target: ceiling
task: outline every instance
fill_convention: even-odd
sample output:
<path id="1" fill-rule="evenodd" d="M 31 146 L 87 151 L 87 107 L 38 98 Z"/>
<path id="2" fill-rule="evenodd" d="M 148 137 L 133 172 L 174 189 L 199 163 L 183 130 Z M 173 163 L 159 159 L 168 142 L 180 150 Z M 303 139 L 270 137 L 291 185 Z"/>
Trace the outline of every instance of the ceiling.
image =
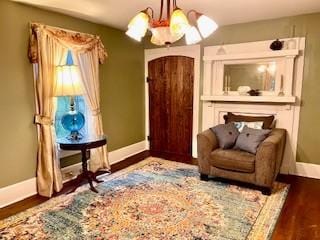
<path id="1" fill-rule="evenodd" d="M 226 25 L 282 17 L 316 12 L 320 12 L 320 0 L 222 0 L 177 0 L 177 5 L 186 11 L 193 9 L 197 10 L 214 19 L 220 25 Z M 87 20 L 121 29 L 125 29 L 129 20 L 139 11 L 144 9 L 149 6 L 155 9 L 156 17 L 159 13 L 160 0 L 80 0 L 75 1 L 65 0 L 12 0 L 14 1 L 34 5 L 38 7 L 62 13 Z"/>

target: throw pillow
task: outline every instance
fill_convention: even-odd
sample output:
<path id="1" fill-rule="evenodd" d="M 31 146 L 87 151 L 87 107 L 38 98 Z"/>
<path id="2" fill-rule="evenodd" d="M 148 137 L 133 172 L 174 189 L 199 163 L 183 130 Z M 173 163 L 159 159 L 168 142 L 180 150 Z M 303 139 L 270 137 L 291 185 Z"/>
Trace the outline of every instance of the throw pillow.
<path id="1" fill-rule="evenodd" d="M 262 121 L 263 123 L 263 129 L 270 129 L 272 128 L 272 124 L 274 120 L 274 116 L 273 115 L 269 116 L 254 116 L 240 115 L 236 115 L 232 113 L 228 112 L 227 115 L 224 116 L 225 122 L 225 123 L 234 122 L 255 122 Z"/>
<path id="2" fill-rule="evenodd" d="M 269 130 L 261 129 L 261 130 L 249 128 L 250 127 L 245 126 L 243 130 L 238 137 L 235 146 L 236 149 L 238 149 L 254 154 L 256 154 L 257 150 L 259 146 L 267 137 L 270 134 L 271 130 Z"/>
<path id="3" fill-rule="evenodd" d="M 210 129 L 215 133 L 215 134 L 218 140 L 219 146 L 220 148 L 225 149 L 232 148 L 234 145 L 238 136 L 239 136 L 239 132 L 237 128 L 235 127 L 234 123 L 230 123 L 226 124 L 221 124 L 216 126 Z"/>
<path id="4" fill-rule="evenodd" d="M 263 125 L 263 121 L 259 121 L 257 122 L 234 122 L 235 125 L 241 134 L 242 130 L 243 131 L 244 126 L 246 126 L 250 128 L 257 129 L 262 129 Z"/>

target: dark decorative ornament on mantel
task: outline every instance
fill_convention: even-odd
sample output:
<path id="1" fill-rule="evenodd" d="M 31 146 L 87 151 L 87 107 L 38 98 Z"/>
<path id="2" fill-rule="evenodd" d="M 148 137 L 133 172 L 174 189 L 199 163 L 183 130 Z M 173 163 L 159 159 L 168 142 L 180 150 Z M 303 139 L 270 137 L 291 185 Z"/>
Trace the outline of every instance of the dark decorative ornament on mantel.
<path id="1" fill-rule="evenodd" d="M 251 90 L 247 92 L 250 96 L 260 96 L 261 93 L 259 89 L 254 90 L 254 89 Z"/>
<path id="2" fill-rule="evenodd" d="M 281 41 L 278 39 L 277 39 L 271 43 L 270 48 L 270 49 L 274 51 L 281 50 L 283 47 L 283 41 Z"/>

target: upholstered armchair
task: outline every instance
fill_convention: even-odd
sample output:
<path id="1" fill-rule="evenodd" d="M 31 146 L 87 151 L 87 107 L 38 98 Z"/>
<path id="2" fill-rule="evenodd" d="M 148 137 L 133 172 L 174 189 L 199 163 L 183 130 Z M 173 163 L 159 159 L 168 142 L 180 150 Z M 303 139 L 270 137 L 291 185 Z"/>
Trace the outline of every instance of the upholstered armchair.
<path id="1" fill-rule="evenodd" d="M 198 160 L 200 176 L 201 180 L 208 180 L 208 176 L 219 177 L 239 181 L 250 183 L 260 187 L 262 187 L 262 193 L 266 195 L 270 195 L 274 181 L 275 181 L 281 165 L 284 151 L 286 138 L 286 131 L 283 129 L 273 129 L 269 135 L 259 146 L 256 154 L 254 154 L 238 150 L 230 149 L 220 149 L 216 135 L 214 134 L 212 130 L 209 129 L 197 135 L 198 145 Z"/>

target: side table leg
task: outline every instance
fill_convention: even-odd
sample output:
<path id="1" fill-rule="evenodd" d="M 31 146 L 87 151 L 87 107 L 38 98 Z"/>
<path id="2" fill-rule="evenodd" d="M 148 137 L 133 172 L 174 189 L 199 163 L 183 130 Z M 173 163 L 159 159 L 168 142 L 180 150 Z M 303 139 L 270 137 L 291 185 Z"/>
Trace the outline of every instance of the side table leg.
<path id="1" fill-rule="evenodd" d="M 92 172 L 92 180 L 97 183 L 101 183 L 105 181 L 101 180 L 97 179 L 97 178 L 96 174 Z"/>
<path id="2" fill-rule="evenodd" d="M 90 187 L 90 189 L 94 192 L 98 193 L 98 192 L 94 186 L 93 185 L 92 179 L 88 176 L 88 180 Z"/>
<path id="3" fill-rule="evenodd" d="M 82 173 L 78 175 L 74 181 L 75 182 L 75 186 L 69 191 L 68 190 L 67 194 L 75 192 L 75 191 L 81 184 L 83 180 L 83 175 Z"/>
<path id="4" fill-rule="evenodd" d="M 93 185 L 93 179 L 90 173 L 92 172 L 88 171 L 87 166 L 87 159 L 88 161 L 86 153 L 88 151 L 85 149 L 83 149 L 81 150 L 82 154 L 82 164 L 83 176 L 87 179 L 90 186 L 90 189 L 94 192 L 98 193 L 98 192 L 94 186 Z"/>

